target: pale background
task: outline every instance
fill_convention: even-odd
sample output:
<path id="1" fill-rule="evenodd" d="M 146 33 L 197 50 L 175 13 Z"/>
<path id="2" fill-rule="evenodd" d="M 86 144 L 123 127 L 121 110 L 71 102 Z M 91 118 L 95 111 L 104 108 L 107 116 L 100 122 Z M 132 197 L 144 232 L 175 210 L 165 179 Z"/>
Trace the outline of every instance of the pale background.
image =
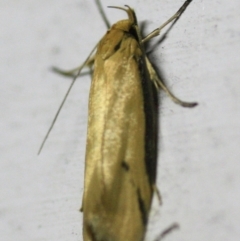
<path id="1" fill-rule="evenodd" d="M 39 1 L 15 0 L 0 0 L 0 19 L 1 23 L 0 40 L 0 68 L 1 79 L 0 110 L 1 115 L 0 166 L 0 238 L 5 241 L 82 241 L 82 214 L 78 212 L 83 191 L 83 178 L 87 116 L 87 109 L 90 78 L 86 76 L 77 82 L 65 105 L 41 155 L 37 157 L 37 150 L 71 81 L 49 71 L 50 66 L 54 65 L 68 69 L 80 64 L 106 30 L 94 2 L 85 0 L 43 0 Z M 198 101 L 200 105 L 193 109 L 182 108 L 173 103 L 165 94 L 161 92 L 159 148 L 160 153 L 157 184 L 163 197 L 163 206 L 159 207 L 155 199 L 149 224 L 149 230 L 146 240 L 153 241 L 156 236 L 174 222 L 180 223 L 180 229 L 173 232 L 166 237 L 165 241 L 240 241 L 240 1 L 194 0 L 171 31 L 166 40 L 154 52 L 155 60 L 161 68 L 168 85 L 177 96 L 185 100 Z M 128 4 L 135 8 L 139 21 L 148 20 L 148 31 L 154 29 L 171 16 L 182 4 L 184 0 L 130 0 L 102 1 L 111 22 L 124 18 L 126 13 L 112 9 L 107 9 L 106 5 L 119 5 Z"/>

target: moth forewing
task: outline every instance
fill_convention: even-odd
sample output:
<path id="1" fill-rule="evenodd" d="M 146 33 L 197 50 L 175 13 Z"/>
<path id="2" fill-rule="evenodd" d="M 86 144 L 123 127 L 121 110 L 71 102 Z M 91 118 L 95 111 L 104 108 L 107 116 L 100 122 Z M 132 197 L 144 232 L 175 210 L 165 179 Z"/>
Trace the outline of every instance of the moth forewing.
<path id="1" fill-rule="evenodd" d="M 83 230 L 84 240 L 112 240 L 116 241 L 125 240 L 131 241 L 142 240 L 144 236 L 153 193 L 154 176 L 156 159 L 156 124 L 153 85 L 150 80 L 145 61 L 145 55 L 142 49 L 134 13 L 132 9 L 125 9 L 130 16 L 128 20 L 122 20 L 113 25 L 99 43 L 98 49 L 95 58 L 93 79 L 90 92 L 89 107 L 89 115 L 87 141 L 83 210 L 84 222 Z"/>

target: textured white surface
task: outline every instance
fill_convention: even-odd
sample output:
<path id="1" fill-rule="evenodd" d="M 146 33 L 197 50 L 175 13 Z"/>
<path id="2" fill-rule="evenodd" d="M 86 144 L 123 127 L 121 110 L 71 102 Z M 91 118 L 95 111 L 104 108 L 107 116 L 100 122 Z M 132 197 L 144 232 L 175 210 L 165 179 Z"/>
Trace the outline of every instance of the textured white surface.
<path id="1" fill-rule="evenodd" d="M 82 214 L 78 212 L 83 191 L 83 177 L 88 95 L 91 80 L 86 76 L 77 82 L 65 105 L 41 155 L 37 156 L 37 150 L 65 93 L 70 81 L 50 72 L 49 67 L 54 65 L 68 69 L 76 66 L 82 62 L 99 39 L 105 32 L 105 28 L 93 1 L 76 0 L 46 1 L 9 0 L 0 2 L 1 36 L 0 41 L 1 67 L 0 71 L 2 87 L 0 98 L 1 123 L 0 162 L 0 238 L 5 241 L 67 241 L 82 240 L 81 231 Z M 147 241 L 151 241 L 163 230 L 174 222 L 180 223 L 180 229 L 168 235 L 165 240 L 192 241 L 238 241 L 240 237 L 240 79 L 240 4 L 238 0 L 227 1 L 211 0 L 194 0 L 171 31 L 167 38 L 154 52 L 155 59 L 164 74 L 167 84 L 177 96 L 185 100 L 198 101 L 200 105 L 194 109 L 181 108 L 173 103 L 161 92 L 158 185 L 162 193 L 163 207 L 154 204 Z M 148 31 L 154 29 L 176 11 L 183 1 L 155 1 L 134 0 L 124 1 L 114 1 L 114 5 L 121 6 L 126 3 L 135 8 L 139 21 L 148 20 Z M 112 22 L 125 17 L 123 12 L 107 8 L 107 14 Z M 113 1 L 103 1 L 104 6 L 113 5 Z"/>

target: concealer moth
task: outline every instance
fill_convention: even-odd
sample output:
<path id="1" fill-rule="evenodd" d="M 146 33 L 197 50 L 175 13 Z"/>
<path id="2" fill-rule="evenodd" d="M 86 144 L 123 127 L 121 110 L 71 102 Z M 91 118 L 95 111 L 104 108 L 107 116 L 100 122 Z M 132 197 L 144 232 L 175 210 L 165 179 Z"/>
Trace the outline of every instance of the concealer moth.
<path id="1" fill-rule="evenodd" d="M 142 241 L 145 235 L 153 194 L 155 190 L 157 155 L 157 144 L 158 92 L 161 88 L 170 96 L 173 101 L 185 107 L 192 107 L 197 104 L 184 102 L 174 96 L 161 81 L 145 53 L 144 43 L 160 34 L 160 30 L 180 16 L 192 0 L 187 0 L 177 12 L 167 21 L 144 38 L 141 36 L 134 10 L 128 6 L 122 7 L 111 7 L 125 11 L 129 19 L 121 20 L 112 25 L 90 54 L 84 63 L 78 68 L 68 71 L 53 68 L 57 72 L 64 75 L 75 76 L 69 89 L 40 148 L 41 150 L 74 83 L 84 67 L 90 67 L 93 74 L 89 99 L 89 108 L 87 140 L 85 163 L 84 191 L 82 204 L 83 218 L 83 241 Z M 109 26 L 99 0 L 95 0 L 107 26 Z"/>

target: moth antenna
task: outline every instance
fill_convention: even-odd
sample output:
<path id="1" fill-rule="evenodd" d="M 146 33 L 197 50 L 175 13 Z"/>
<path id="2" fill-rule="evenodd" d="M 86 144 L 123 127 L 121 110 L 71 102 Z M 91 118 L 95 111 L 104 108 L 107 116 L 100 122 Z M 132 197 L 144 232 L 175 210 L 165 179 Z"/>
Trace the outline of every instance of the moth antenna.
<path id="1" fill-rule="evenodd" d="M 100 1 L 101 0 L 95 0 L 96 3 L 101 16 L 102 16 L 103 20 L 105 23 L 108 29 L 109 29 L 111 25 L 110 24 L 103 9 L 102 5 Z"/>
<path id="2" fill-rule="evenodd" d="M 165 22 L 158 28 L 154 30 L 143 39 L 142 38 L 142 43 L 143 43 L 159 35 L 161 30 L 162 29 L 167 25 L 173 21 L 174 20 L 178 19 L 185 10 L 192 0 L 186 0 L 184 3 L 176 13 L 170 18 Z"/>
<path id="3" fill-rule="evenodd" d="M 49 135 L 57 119 L 64 104 L 73 86 L 76 81 L 77 78 L 80 74 L 82 69 L 87 65 L 88 61 L 93 53 L 97 46 L 97 44 L 90 53 L 87 58 L 84 62 L 79 68 L 79 69 L 77 73 L 74 77 L 71 84 L 70 85 L 59 107 L 49 128 L 42 142 L 38 152 L 38 156 L 40 154 Z"/>

